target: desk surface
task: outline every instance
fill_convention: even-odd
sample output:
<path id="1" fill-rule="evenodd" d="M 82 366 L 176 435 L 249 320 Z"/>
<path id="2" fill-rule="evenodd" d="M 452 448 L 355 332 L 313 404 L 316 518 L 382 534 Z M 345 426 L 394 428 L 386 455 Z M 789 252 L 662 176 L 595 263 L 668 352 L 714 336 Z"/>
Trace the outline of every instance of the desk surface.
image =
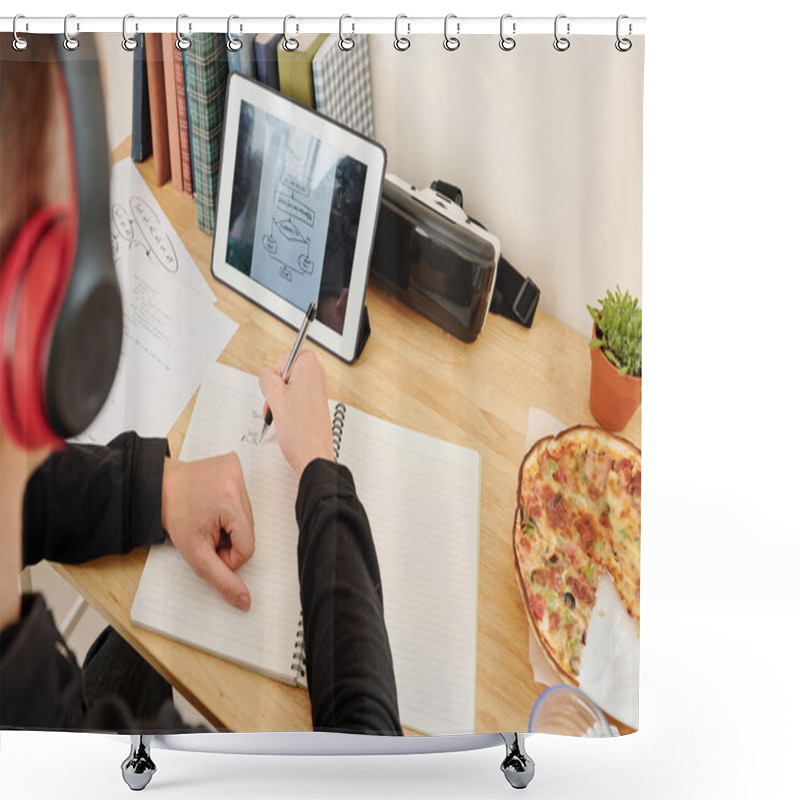
<path id="1" fill-rule="evenodd" d="M 382 291 L 370 286 L 366 297 L 373 332 L 361 358 L 350 367 L 311 342 L 326 370 L 330 395 L 391 421 L 477 450 L 482 457 L 482 484 L 476 706 L 475 731 L 527 730 L 529 712 L 543 685 L 534 683 L 528 657 L 528 625 L 514 573 L 512 536 L 518 468 L 524 455 L 529 406 L 544 409 L 568 424 L 595 424 L 588 408 L 590 361 L 587 339 L 539 311 L 531 330 L 491 313 L 477 342 L 465 345 Z M 308 693 L 131 625 L 130 611 L 147 553 L 143 547 L 124 557 L 105 557 L 80 566 L 60 566 L 56 568 L 135 648 L 218 728 L 240 731 L 299 731 L 312 729 Z M 211 237 L 198 231 L 195 202 L 168 184 L 155 188 L 151 161 L 140 166 L 142 174 L 218 298 L 218 308 L 237 322 L 240 327 L 219 361 L 256 374 L 291 348 L 296 334 L 291 329 L 210 277 Z M 168 435 L 172 454 L 179 454 L 194 404 L 194 397 Z M 640 410 L 621 434 L 640 445 Z M 114 154 L 115 161 L 130 153 L 127 141 Z"/>

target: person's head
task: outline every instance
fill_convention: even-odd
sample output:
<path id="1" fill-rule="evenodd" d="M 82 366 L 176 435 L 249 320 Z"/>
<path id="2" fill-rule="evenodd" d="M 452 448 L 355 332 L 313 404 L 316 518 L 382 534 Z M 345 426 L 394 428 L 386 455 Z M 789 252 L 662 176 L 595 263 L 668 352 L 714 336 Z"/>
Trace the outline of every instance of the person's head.
<path id="1" fill-rule="evenodd" d="M 56 93 L 56 73 L 51 57 L 51 41 L 49 37 L 30 37 L 28 51 L 18 52 L 12 48 L 13 37 L 9 34 L 0 34 L 0 271 L 4 266 L 11 246 L 24 223 L 44 204 L 59 199 L 59 184 L 63 178 L 63 168 L 53 152 L 57 117 L 54 112 Z M 15 445 L 0 424 L 0 434 L 6 478 L 21 468 L 28 474 L 51 452 L 49 447 L 27 454 Z"/>
<path id="2" fill-rule="evenodd" d="M 54 37 L 30 36 L 28 50 L 15 52 L 8 36 L 0 39 L 0 292 L 2 319 L 0 323 L 0 415 L 4 435 L 24 447 L 54 446 L 86 429 L 105 401 L 116 372 L 122 337 L 122 310 L 110 243 L 108 148 L 100 70 L 94 37 L 87 33 L 77 54 L 61 49 Z"/>
<path id="3" fill-rule="evenodd" d="M 63 163 L 55 157 L 57 122 L 56 73 L 52 58 L 52 45 L 49 37 L 29 37 L 29 48 L 19 53 L 13 49 L 11 34 L 0 34 L 0 266 L 4 263 L 12 242 L 25 221 L 45 203 L 63 198 Z"/>

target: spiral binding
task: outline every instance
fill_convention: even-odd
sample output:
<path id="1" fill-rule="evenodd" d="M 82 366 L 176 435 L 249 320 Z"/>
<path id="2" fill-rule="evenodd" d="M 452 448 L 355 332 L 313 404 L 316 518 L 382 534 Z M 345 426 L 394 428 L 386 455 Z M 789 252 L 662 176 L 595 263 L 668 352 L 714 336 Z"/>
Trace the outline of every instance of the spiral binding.
<path id="1" fill-rule="evenodd" d="M 298 683 L 306 678 L 306 656 L 303 620 L 302 614 L 298 622 L 291 669 L 295 674 L 295 678 Z M 334 453 L 334 460 L 338 463 L 345 418 L 347 409 L 344 403 L 338 402 L 334 409 L 332 424 L 332 434 Z"/>
<path id="2" fill-rule="evenodd" d="M 304 681 L 306 674 L 306 656 L 304 630 L 303 620 L 301 615 L 298 622 L 291 669 L 295 674 L 295 679 L 297 683 Z"/>
<path id="3" fill-rule="evenodd" d="M 338 402 L 335 407 L 332 425 L 332 432 L 334 452 L 334 458 L 337 463 L 339 459 L 339 454 L 346 412 L 346 407 L 344 403 Z"/>

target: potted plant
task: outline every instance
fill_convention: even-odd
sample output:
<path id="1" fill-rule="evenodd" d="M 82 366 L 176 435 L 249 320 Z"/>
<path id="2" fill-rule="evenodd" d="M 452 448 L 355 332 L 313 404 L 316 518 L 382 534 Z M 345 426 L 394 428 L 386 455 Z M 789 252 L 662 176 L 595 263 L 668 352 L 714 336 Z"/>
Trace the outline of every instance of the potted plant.
<path id="1" fill-rule="evenodd" d="M 608 290 L 606 297 L 598 301 L 599 307 L 586 306 L 594 322 L 593 339 L 589 342 L 592 366 L 590 392 L 590 410 L 597 421 L 605 430 L 618 431 L 624 428 L 641 403 L 642 345 L 642 312 L 637 299 L 631 297 L 627 290 L 623 294 L 617 285 L 615 294 Z"/>

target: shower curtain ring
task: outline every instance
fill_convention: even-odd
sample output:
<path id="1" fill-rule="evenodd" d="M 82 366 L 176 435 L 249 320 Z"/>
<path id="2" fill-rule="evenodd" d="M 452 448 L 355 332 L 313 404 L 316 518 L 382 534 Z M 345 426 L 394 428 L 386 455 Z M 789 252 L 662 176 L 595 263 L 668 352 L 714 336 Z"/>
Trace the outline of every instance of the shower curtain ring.
<path id="1" fill-rule="evenodd" d="M 445 49 L 452 52 L 458 49 L 460 45 L 460 40 L 455 36 L 450 36 L 448 32 L 448 26 L 451 19 L 457 19 L 456 14 L 449 14 L 445 17 L 444 24 L 444 38 L 443 45 Z M 460 33 L 460 22 L 456 21 L 456 34 Z"/>
<path id="2" fill-rule="evenodd" d="M 175 45 L 177 49 L 184 51 L 191 47 L 191 40 L 184 36 L 181 31 L 180 27 L 182 19 L 188 18 L 188 14 L 179 14 L 176 19 L 176 38 Z M 191 32 L 192 28 L 191 21 L 189 24 L 189 31 Z"/>
<path id="3" fill-rule="evenodd" d="M 236 15 L 232 15 L 228 17 L 227 28 L 227 40 L 226 45 L 229 51 L 236 52 L 242 48 L 243 44 L 242 39 L 232 35 L 231 26 L 232 21 L 240 18 Z"/>
<path id="4" fill-rule="evenodd" d="M 558 28 L 559 20 L 568 18 L 565 14 L 560 14 L 555 17 L 554 26 L 554 41 L 553 45 L 556 50 L 563 52 L 569 49 L 571 42 L 564 36 L 559 36 Z M 566 35 L 570 35 L 570 23 L 567 21 L 566 30 Z"/>
<path id="5" fill-rule="evenodd" d="M 500 20 L 500 36 L 499 47 L 506 52 L 513 50 L 516 45 L 515 39 L 511 36 L 506 36 L 504 32 L 504 24 L 507 19 L 512 19 L 512 14 L 503 14 Z M 512 22 L 512 33 L 516 33 L 516 26 L 515 22 Z"/>
<path id="6" fill-rule="evenodd" d="M 12 46 L 18 51 L 23 51 L 28 48 L 29 41 L 19 35 L 17 29 L 18 20 L 25 19 L 25 16 L 21 14 L 14 15 L 12 28 L 13 36 Z M 24 28 L 28 29 L 27 22 Z"/>
<path id="7" fill-rule="evenodd" d="M 352 20 L 352 16 L 345 14 L 340 17 L 339 24 L 339 40 L 338 45 L 341 50 L 346 51 L 352 50 L 355 45 L 355 40 L 351 37 L 355 29 L 355 24 L 351 22 L 351 33 L 347 35 L 344 34 L 343 28 L 343 24 L 346 19 Z"/>
<path id="8" fill-rule="evenodd" d="M 623 19 L 629 19 L 628 15 L 621 15 L 617 17 L 616 24 L 616 37 L 615 48 L 621 52 L 628 52 L 632 47 L 632 42 L 629 38 L 620 38 L 620 24 Z M 632 34 L 632 26 L 629 22 L 628 27 L 628 34 Z"/>
<path id="9" fill-rule="evenodd" d="M 73 51 L 77 49 L 79 45 L 78 39 L 70 35 L 68 29 L 70 19 L 76 19 L 76 14 L 67 14 L 64 19 L 64 38 L 63 45 L 66 50 Z M 76 31 L 80 31 L 80 24 L 76 22 Z"/>
<path id="10" fill-rule="evenodd" d="M 410 39 L 406 37 L 401 37 L 399 34 L 399 21 L 402 19 L 408 19 L 406 15 L 400 14 L 395 19 L 395 36 L 394 47 L 399 51 L 404 51 L 409 49 L 411 45 Z M 407 35 L 410 35 L 410 23 L 407 22 Z"/>
<path id="11" fill-rule="evenodd" d="M 138 41 L 134 36 L 130 36 L 127 32 L 127 23 L 129 19 L 135 19 L 134 15 L 130 14 L 126 14 L 123 18 L 122 27 L 122 38 L 121 45 L 123 49 L 129 52 L 135 50 L 138 45 Z M 138 31 L 138 22 L 135 27 Z"/>
<path id="12" fill-rule="evenodd" d="M 298 49 L 299 45 L 299 41 L 296 38 L 288 37 L 288 26 L 289 20 L 294 20 L 297 18 L 291 15 L 287 15 L 284 19 L 283 32 L 283 37 L 282 46 L 285 51 L 292 52 Z"/>

